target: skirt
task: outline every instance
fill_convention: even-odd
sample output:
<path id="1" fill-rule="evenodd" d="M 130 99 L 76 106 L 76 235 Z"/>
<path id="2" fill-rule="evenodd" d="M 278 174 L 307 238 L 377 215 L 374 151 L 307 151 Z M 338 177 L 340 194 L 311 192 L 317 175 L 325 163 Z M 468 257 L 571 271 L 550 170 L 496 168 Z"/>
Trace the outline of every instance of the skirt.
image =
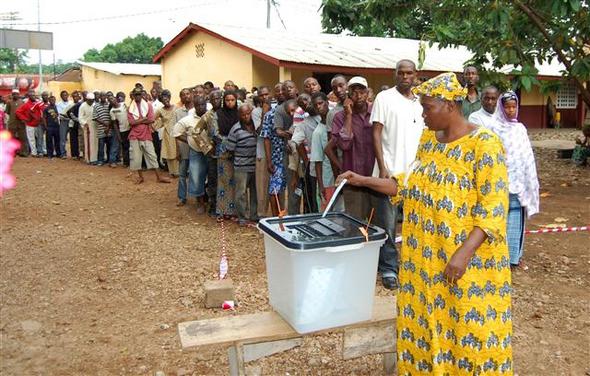
<path id="1" fill-rule="evenodd" d="M 227 153 L 219 155 L 217 169 L 217 187 L 216 214 L 218 215 L 233 216 L 237 215 L 235 203 L 235 183 L 233 173 L 233 162 Z"/>

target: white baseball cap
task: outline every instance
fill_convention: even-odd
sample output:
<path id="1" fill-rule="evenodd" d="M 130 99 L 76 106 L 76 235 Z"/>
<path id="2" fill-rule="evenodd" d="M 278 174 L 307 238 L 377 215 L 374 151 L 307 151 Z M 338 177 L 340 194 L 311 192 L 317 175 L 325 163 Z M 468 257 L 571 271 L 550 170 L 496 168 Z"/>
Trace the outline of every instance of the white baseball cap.
<path id="1" fill-rule="evenodd" d="M 360 85 L 364 87 L 364 88 L 368 88 L 368 84 L 366 79 L 364 77 L 358 76 L 354 76 L 356 77 L 352 77 L 348 82 L 348 86 L 350 87 L 354 85 Z"/>

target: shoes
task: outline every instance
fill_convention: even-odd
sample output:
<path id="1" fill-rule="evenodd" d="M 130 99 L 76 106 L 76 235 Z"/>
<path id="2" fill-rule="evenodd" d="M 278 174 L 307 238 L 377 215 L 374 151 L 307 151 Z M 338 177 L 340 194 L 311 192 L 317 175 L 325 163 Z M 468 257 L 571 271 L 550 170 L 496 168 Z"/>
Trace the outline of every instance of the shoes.
<path id="1" fill-rule="evenodd" d="M 391 277 L 383 277 L 382 280 L 383 287 L 390 290 L 394 290 L 399 288 L 399 284 L 397 276 L 393 276 Z"/>
<path id="2" fill-rule="evenodd" d="M 112 168 L 116 168 L 117 166 L 117 164 L 115 163 L 111 163 L 109 166 Z"/>
<path id="3" fill-rule="evenodd" d="M 197 214 L 200 215 L 205 214 L 205 209 L 204 205 L 200 204 L 197 204 Z"/>

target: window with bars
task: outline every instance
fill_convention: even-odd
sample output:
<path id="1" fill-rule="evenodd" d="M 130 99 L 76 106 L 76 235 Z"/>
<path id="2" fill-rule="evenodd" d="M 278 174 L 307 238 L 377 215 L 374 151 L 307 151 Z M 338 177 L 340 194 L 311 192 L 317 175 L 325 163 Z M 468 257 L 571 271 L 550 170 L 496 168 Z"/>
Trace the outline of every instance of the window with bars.
<path id="1" fill-rule="evenodd" d="M 577 89 L 574 84 L 570 83 L 566 83 L 561 85 L 557 92 L 557 96 L 556 107 L 558 109 L 573 109 L 577 108 L 578 104 L 578 100 Z"/>

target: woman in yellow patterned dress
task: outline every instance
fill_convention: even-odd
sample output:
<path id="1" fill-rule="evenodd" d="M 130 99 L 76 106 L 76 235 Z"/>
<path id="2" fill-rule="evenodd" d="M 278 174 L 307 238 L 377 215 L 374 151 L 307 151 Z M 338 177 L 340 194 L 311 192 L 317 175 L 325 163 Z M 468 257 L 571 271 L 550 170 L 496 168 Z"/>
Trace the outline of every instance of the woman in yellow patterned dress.
<path id="1" fill-rule="evenodd" d="M 406 176 L 399 176 L 392 180 L 360 176 L 350 172 L 343 173 L 338 180 L 348 179 L 349 184 L 368 187 L 403 201 L 404 220 L 402 233 L 403 241 L 400 256 L 400 291 L 398 297 L 397 338 L 398 375 L 430 374 L 435 375 L 509 375 L 513 373 L 512 363 L 511 282 L 506 236 L 506 216 L 508 208 L 507 174 L 504 151 L 500 140 L 490 131 L 467 122 L 461 114 L 461 102 L 466 93 L 453 73 L 445 73 L 430 80 L 413 89 L 421 98 L 425 122 L 429 129 L 423 133 L 416 159 Z"/>

